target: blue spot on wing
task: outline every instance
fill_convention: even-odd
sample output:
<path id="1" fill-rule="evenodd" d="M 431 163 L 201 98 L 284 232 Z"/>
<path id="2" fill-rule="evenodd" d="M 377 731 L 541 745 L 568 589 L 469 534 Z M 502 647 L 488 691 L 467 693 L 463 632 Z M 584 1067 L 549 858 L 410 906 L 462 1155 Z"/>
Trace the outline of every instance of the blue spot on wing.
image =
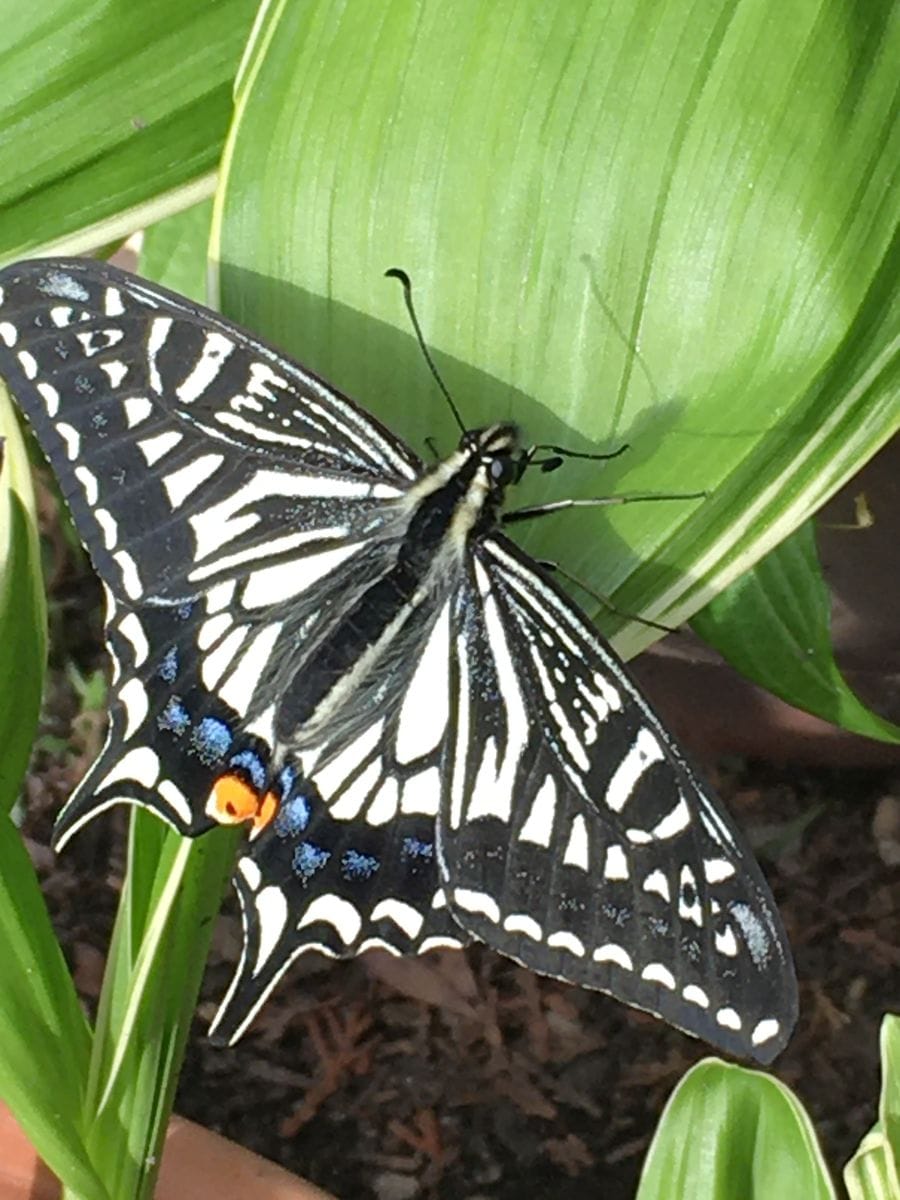
<path id="1" fill-rule="evenodd" d="M 306 796 L 301 794 L 291 798 L 280 806 L 274 821 L 273 826 L 276 835 L 282 838 L 288 838 L 295 837 L 304 832 L 309 823 L 311 815 L 311 805 Z"/>
<path id="2" fill-rule="evenodd" d="M 408 859 L 429 861 L 433 859 L 434 851 L 434 844 L 430 842 L 426 842 L 414 837 L 408 837 L 403 839 L 402 848 L 402 857 Z"/>
<path id="3" fill-rule="evenodd" d="M 178 736 L 182 736 L 190 724 L 190 716 L 187 709 L 177 697 L 171 697 L 165 708 L 157 717 L 157 724 L 160 730 L 171 732 Z"/>
<path id="4" fill-rule="evenodd" d="M 246 770 L 255 789 L 261 793 L 265 789 L 267 781 L 267 772 L 260 756 L 252 750 L 246 749 L 232 756 L 229 761 L 229 766 L 236 766 Z"/>
<path id="5" fill-rule="evenodd" d="M 178 671 L 178 656 L 175 647 L 171 647 L 167 652 L 157 670 L 159 677 L 164 681 L 168 683 L 173 683 L 177 677 Z"/>
<path id="6" fill-rule="evenodd" d="M 320 870 L 325 866 L 331 856 L 330 852 L 308 841 L 304 841 L 297 846 L 294 853 L 292 863 L 294 871 L 305 884 Z"/>
<path id="7" fill-rule="evenodd" d="M 371 878 L 378 870 L 380 866 L 379 860 L 375 856 L 363 854 L 351 849 L 345 852 L 341 861 L 342 875 L 349 880 L 366 880 Z"/>
<path id="8" fill-rule="evenodd" d="M 232 743 L 233 737 L 231 730 L 227 724 L 219 718 L 211 717 L 204 717 L 194 729 L 192 735 L 192 745 L 204 765 L 211 766 L 220 761 L 227 753 Z"/>

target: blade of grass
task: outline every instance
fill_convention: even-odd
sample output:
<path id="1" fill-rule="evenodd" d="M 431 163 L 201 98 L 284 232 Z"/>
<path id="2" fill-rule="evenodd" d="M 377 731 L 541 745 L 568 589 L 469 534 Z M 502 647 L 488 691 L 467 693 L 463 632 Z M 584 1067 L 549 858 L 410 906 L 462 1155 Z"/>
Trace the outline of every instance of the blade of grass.
<path id="1" fill-rule="evenodd" d="M 31 751 L 40 706 L 46 650 L 46 606 L 28 454 L 11 401 L 0 380 L 0 636 L 3 682 L 0 694 L 0 811 L 9 812 L 15 800 Z"/>

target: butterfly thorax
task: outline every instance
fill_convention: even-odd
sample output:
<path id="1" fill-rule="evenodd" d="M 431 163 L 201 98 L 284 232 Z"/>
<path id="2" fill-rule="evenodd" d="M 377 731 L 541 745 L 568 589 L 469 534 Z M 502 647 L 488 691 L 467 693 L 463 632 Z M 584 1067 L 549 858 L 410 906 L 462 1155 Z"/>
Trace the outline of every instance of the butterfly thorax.
<path id="1" fill-rule="evenodd" d="M 390 681 L 395 675 L 385 667 L 429 634 L 444 599 L 458 586 L 469 539 L 494 526 L 506 485 L 519 476 L 518 431 L 512 424 L 500 424 L 465 433 L 457 450 L 423 475 L 402 501 L 409 519 L 404 537 L 398 541 L 393 561 L 361 593 L 302 664 L 281 702 L 276 733 L 279 743 L 295 750 L 327 738 L 335 752 L 368 714 L 370 704 L 377 703 L 390 712 L 399 697 L 391 695 Z"/>

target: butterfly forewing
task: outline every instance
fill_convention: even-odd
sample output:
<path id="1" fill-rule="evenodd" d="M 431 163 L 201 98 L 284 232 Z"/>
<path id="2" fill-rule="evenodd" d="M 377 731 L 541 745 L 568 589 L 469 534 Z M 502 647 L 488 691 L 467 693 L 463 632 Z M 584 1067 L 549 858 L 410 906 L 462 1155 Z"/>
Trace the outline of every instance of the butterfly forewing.
<path id="1" fill-rule="evenodd" d="M 4 272 L 0 315 L 3 373 L 39 437 L 107 592 L 107 638 L 114 660 L 110 734 L 105 750 L 64 812 L 56 834 L 59 843 L 93 813 L 120 799 L 147 804 L 185 833 L 210 827 L 202 805 L 221 763 L 213 751 L 236 722 L 260 717 L 291 683 L 275 668 L 299 635 L 313 643 L 318 627 L 332 619 L 334 589 L 346 596 L 378 576 L 407 520 L 393 503 L 418 470 L 416 457 L 348 400 L 204 309 L 106 266 L 62 260 L 21 264 Z"/>
<path id="2" fill-rule="evenodd" d="M 515 428 L 504 424 L 465 434 L 456 452 L 429 469 L 398 439 L 327 384 L 213 313 L 104 264 L 58 260 L 20 264 L 0 272 L 0 368 L 49 458 L 107 594 L 107 638 L 113 661 L 108 744 L 59 818 L 57 844 L 104 807 L 122 800 L 148 807 L 185 834 L 198 834 L 218 820 L 247 820 L 254 832 L 235 873 L 246 933 L 241 963 L 214 1026 L 220 1041 L 236 1039 L 294 958 L 311 947 L 339 957 L 377 946 L 403 954 L 480 939 L 538 971 L 612 993 L 728 1050 L 769 1061 L 794 1025 L 797 994 L 786 943 L 765 882 L 734 830 L 595 630 L 548 577 L 493 528 L 506 483 L 522 474 Z"/>

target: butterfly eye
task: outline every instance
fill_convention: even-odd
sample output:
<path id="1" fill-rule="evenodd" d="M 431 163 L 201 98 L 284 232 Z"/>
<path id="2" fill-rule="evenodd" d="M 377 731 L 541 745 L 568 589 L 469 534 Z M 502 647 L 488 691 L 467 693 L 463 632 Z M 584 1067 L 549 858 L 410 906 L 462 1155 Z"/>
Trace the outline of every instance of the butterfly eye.
<path id="1" fill-rule="evenodd" d="M 493 457 L 490 461 L 488 469 L 493 482 L 499 485 L 505 485 L 513 481 L 515 474 L 515 467 L 512 460 L 509 456 L 505 455 L 501 457 Z"/>

